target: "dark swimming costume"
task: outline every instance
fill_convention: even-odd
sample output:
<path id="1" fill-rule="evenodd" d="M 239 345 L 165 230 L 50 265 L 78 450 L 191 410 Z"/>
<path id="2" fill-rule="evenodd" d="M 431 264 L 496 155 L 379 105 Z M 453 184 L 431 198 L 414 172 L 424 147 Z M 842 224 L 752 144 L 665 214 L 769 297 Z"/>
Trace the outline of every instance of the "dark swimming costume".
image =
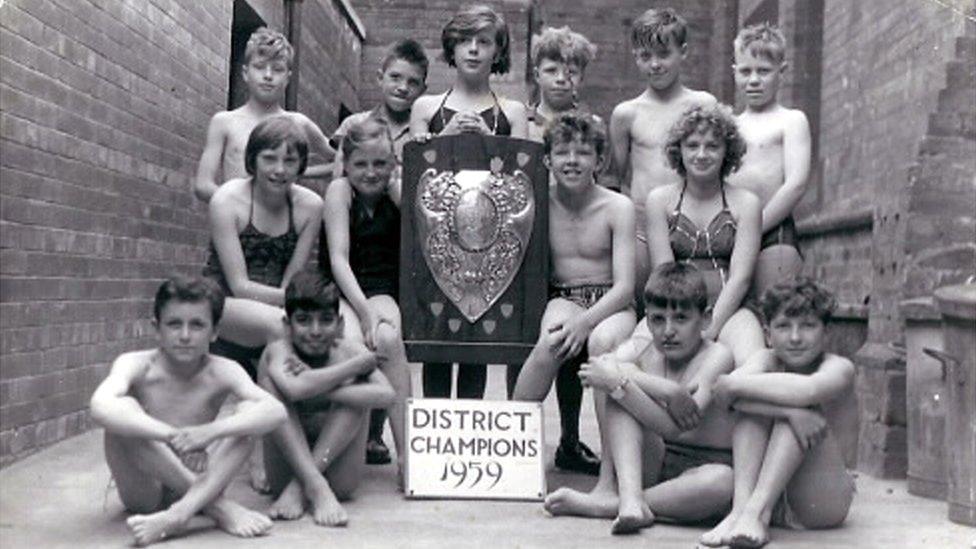
<path id="1" fill-rule="evenodd" d="M 510 136 L 512 128 L 510 123 L 500 106 L 496 95 L 492 91 L 491 93 L 495 105 L 484 110 L 479 113 L 488 127 L 492 129 L 492 135 L 501 136 Z M 428 124 L 428 132 L 435 134 L 439 134 L 446 126 L 450 119 L 458 112 L 445 106 L 447 99 L 454 89 L 450 89 L 445 95 L 437 111 Z"/>
<path id="2" fill-rule="evenodd" d="M 389 295 L 395 299 L 398 298 L 400 235 L 400 210 L 388 195 L 384 195 L 377 203 L 371 216 L 359 195 L 353 190 L 349 216 L 349 264 L 361 288 L 367 298 L 377 295 Z M 332 277 L 326 236 L 323 229 L 320 235 L 319 264 L 328 278 Z"/>
<path id="3" fill-rule="evenodd" d="M 688 470 L 712 463 L 722 464 L 731 467 L 733 458 L 731 449 L 720 449 L 688 444 L 675 442 L 665 442 L 665 452 L 659 477 L 659 482 L 663 482 L 677 477 Z"/>
<path id="4" fill-rule="evenodd" d="M 253 225 L 254 186 L 252 182 L 251 187 L 251 202 L 248 223 L 239 234 L 239 238 L 246 266 L 248 279 L 268 286 L 280 287 L 284 272 L 294 253 L 299 236 L 294 225 L 292 206 L 290 196 L 287 200 L 289 223 L 288 230 L 281 235 L 273 236 L 263 233 Z M 228 284 L 215 247 L 211 240 L 209 257 L 203 272 L 204 276 L 214 279 L 221 287 L 227 296 L 233 295 Z"/>
<path id="5" fill-rule="evenodd" d="M 722 187 L 722 210 L 716 214 L 705 228 L 701 229 L 691 220 L 681 212 L 681 208 L 686 187 L 683 187 L 674 211 L 668 215 L 669 238 L 675 261 L 692 263 L 705 273 L 717 272 L 720 280 L 718 285 L 709 284 L 709 303 L 713 304 L 725 280 L 735 242 L 737 225 L 729 209 L 724 189 Z M 710 277 L 706 276 L 707 284 Z"/>
<path id="6" fill-rule="evenodd" d="M 787 245 L 793 247 L 799 251 L 797 231 L 793 216 L 789 216 L 780 223 L 780 224 L 763 234 L 761 242 L 760 251 L 775 245 Z"/>
<path id="7" fill-rule="evenodd" d="M 550 284 L 548 299 L 562 298 L 574 303 L 585 309 L 589 309 L 607 293 L 612 288 L 612 284 L 608 283 L 602 284 L 586 284 L 567 286 L 554 284 Z"/>

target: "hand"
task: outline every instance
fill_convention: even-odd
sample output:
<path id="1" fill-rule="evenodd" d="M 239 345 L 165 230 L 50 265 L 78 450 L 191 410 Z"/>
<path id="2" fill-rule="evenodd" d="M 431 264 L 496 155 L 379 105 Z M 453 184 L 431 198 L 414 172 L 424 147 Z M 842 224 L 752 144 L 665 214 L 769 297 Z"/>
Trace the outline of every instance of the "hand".
<path id="1" fill-rule="evenodd" d="M 667 411 L 671 417 L 681 430 L 686 431 L 695 428 L 698 424 L 701 418 L 701 414 L 696 402 L 692 398 L 693 390 L 697 390 L 697 384 L 691 389 L 679 386 L 669 392 L 666 397 Z"/>
<path id="2" fill-rule="evenodd" d="M 186 467 L 195 473 L 202 473 L 206 470 L 208 462 L 208 453 L 204 450 L 199 451 L 195 451 L 182 454 L 178 454 L 178 456 Z"/>
<path id="3" fill-rule="evenodd" d="M 484 120 L 478 113 L 471 111 L 462 111 L 454 114 L 442 130 L 441 135 L 454 135 L 462 133 L 471 133 L 492 134 Z"/>
<path id="4" fill-rule="evenodd" d="M 794 434 L 803 451 L 807 451 L 821 442 L 827 434 L 827 422 L 821 414 L 813 410 L 801 408 L 797 408 L 790 411 L 787 417 Z"/>
<path id="5" fill-rule="evenodd" d="M 606 355 L 595 358 L 581 365 L 578 375 L 584 387 L 590 387 L 607 392 L 610 392 L 620 385 L 624 378 L 624 376 L 617 362 Z"/>
<path id="6" fill-rule="evenodd" d="M 436 136 L 435 134 L 428 132 L 420 133 L 415 135 L 411 138 L 414 142 L 421 143 L 425 143 L 429 142 L 432 138 Z"/>
<path id="7" fill-rule="evenodd" d="M 713 402 L 721 409 L 728 409 L 737 396 L 734 393 L 734 378 L 727 374 L 723 374 L 718 376 L 712 386 L 712 394 Z"/>
<path id="8" fill-rule="evenodd" d="M 563 361 L 579 354 L 588 340 L 591 328 L 578 316 L 555 325 L 549 328 L 549 344 L 550 350 L 558 361 Z"/>
<path id="9" fill-rule="evenodd" d="M 369 375 L 377 368 L 380 362 L 379 356 L 374 351 L 367 351 L 362 354 L 357 356 L 354 364 L 359 367 L 356 377 Z"/>
<path id="10" fill-rule="evenodd" d="M 372 310 L 368 310 L 360 316 L 361 328 L 363 334 L 364 340 L 363 342 L 370 351 L 375 350 L 374 334 L 378 318 L 374 316 Z"/>
<path id="11" fill-rule="evenodd" d="M 310 367 L 294 355 L 289 355 L 284 362 L 285 373 L 293 376 L 297 376 L 306 371 L 310 370 Z"/>
<path id="12" fill-rule="evenodd" d="M 709 341 L 717 341 L 719 335 L 719 331 L 714 329 L 714 324 L 710 324 L 709 327 L 702 332 L 702 338 Z"/>
<path id="13" fill-rule="evenodd" d="M 213 431 L 212 424 L 207 424 L 178 428 L 176 432 L 170 437 L 169 444 L 180 455 L 196 451 L 203 450 L 215 439 L 217 434 Z"/>

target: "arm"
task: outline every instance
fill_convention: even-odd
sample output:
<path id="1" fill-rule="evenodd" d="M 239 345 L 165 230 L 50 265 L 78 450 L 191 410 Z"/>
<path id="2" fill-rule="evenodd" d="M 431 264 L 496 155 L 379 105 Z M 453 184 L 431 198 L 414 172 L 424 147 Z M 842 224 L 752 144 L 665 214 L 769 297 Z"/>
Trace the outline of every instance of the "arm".
<path id="1" fill-rule="evenodd" d="M 304 128 L 308 142 L 310 156 L 314 154 L 322 162 L 315 165 L 309 165 L 301 176 L 303 178 L 331 178 L 334 166 L 333 161 L 336 156 L 336 152 L 329 143 L 328 139 L 317 125 L 305 115 L 297 114 L 300 118 L 300 125 Z"/>
<path id="2" fill-rule="evenodd" d="M 854 374 L 853 364 L 847 359 L 834 355 L 827 355 L 816 372 L 810 375 L 780 372 L 771 372 L 756 374 L 733 375 L 726 378 L 728 395 L 735 399 L 756 400 L 783 406 L 805 408 L 825 403 L 838 397 L 853 384 Z"/>
<path id="3" fill-rule="evenodd" d="M 788 117 L 784 125 L 783 148 L 783 158 L 784 180 L 783 185 L 776 191 L 762 210 L 762 232 L 764 233 L 783 222 L 791 213 L 806 192 L 811 160 L 811 141 L 809 123 L 805 115 L 799 111 L 788 111 Z"/>
<path id="4" fill-rule="evenodd" d="M 692 397 L 699 410 L 705 411 L 712 402 L 714 394 L 713 387 L 717 378 L 721 375 L 730 373 L 734 367 L 733 353 L 724 345 L 718 342 L 706 344 L 710 346 L 697 359 L 703 362 L 697 373 L 689 382 L 688 386 L 698 388 L 693 392 Z"/>
<path id="5" fill-rule="evenodd" d="M 394 402 L 396 396 L 393 387 L 383 373 L 379 370 L 373 370 L 365 381 L 342 386 L 332 391 L 328 397 L 331 401 L 354 407 L 365 408 L 386 408 Z"/>
<path id="6" fill-rule="evenodd" d="M 797 440 L 803 450 L 808 450 L 821 442 L 828 432 L 828 423 L 822 414 L 813 409 L 798 407 L 787 407 L 760 401 L 740 399 L 733 404 L 733 408 L 741 413 L 763 416 L 775 419 L 788 421 Z"/>
<path id="7" fill-rule="evenodd" d="M 194 182 L 194 194 L 201 201 L 208 202 L 219 187 L 217 179 L 226 139 L 224 125 L 222 121 L 222 113 L 218 113 L 211 118 L 207 132 L 205 146 L 200 158 Z"/>
<path id="8" fill-rule="evenodd" d="M 285 398 L 292 402 L 299 401 L 331 393 L 348 381 L 374 371 L 377 365 L 376 354 L 364 350 L 360 353 L 324 367 L 315 369 L 310 368 L 285 349 L 280 349 L 268 358 L 268 374 L 275 386 Z"/>
<path id="9" fill-rule="evenodd" d="M 235 210 L 230 193 L 218 192 L 209 203 L 209 218 L 213 243 L 219 258 L 223 273 L 234 296 L 251 299 L 274 305 L 281 306 L 284 301 L 284 291 L 280 288 L 276 288 L 252 281 L 248 278 L 247 269 L 238 233 Z"/>
<path id="10" fill-rule="evenodd" d="M 717 298 L 713 308 L 711 322 L 704 334 L 708 339 L 715 340 L 728 319 L 739 309 L 750 285 L 758 255 L 761 235 L 761 213 L 759 199 L 749 191 L 743 191 L 737 196 L 738 214 L 736 235 L 730 262 L 728 278 Z"/>
<path id="11" fill-rule="evenodd" d="M 511 125 L 511 137 L 523 139 L 528 139 L 528 123 L 526 110 L 524 105 L 520 102 L 505 99 L 502 102 L 503 110 Z"/>
<path id="12" fill-rule="evenodd" d="M 648 193 L 645 204 L 645 209 L 647 220 L 647 237 L 651 267 L 655 268 L 665 263 L 674 261 L 674 254 L 671 247 L 669 230 L 667 217 L 669 208 L 668 199 L 670 194 L 665 189 L 661 188 Z"/>
<path id="13" fill-rule="evenodd" d="M 312 191 L 296 185 L 293 190 L 294 217 L 303 220 L 295 249 L 284 271 L 280 288 L 285 288 L 295 274 L 301 271 L 306 265 L 311 254 L 312 248 L 318 235 L 318 230 L 322 221 L 322 200 Z"/>
<path id="14" fill-rule="evenodd" d="M 416 100 L 411 110 L 409 126 L 409 132 L 412 137 L 424 136 L 429 134 L 429 123 L 433 113 L 433 102 L 437 96 L 424 96 Z"/>
<path id="15" fill-rule="evenodd" d="M 630 127 L 632 120 L 632 116 L 626 102 L 618 105 L 614 109 L 611 116 L 609 130 L 609 138 L 613 157 L 611 162 L 615 168 L 621 192 L 626 196 L 630 195 L 629 161 L 630 141 Z"/>
<path id="16" fill-rule="evenodd" d="M 150 359 L 147 353 L 125 353 L 115 360 L 108 375 L 94 392 L 90 402 L 91 415 L 94 422 L 103 427 L 106 431 L 117 435 L 161 441 L 168 441 L 176 431 L 174 427 L 149 415 L 135 398 L 129 395 L 133 381 L 144 374 L 146 363 Z"/>

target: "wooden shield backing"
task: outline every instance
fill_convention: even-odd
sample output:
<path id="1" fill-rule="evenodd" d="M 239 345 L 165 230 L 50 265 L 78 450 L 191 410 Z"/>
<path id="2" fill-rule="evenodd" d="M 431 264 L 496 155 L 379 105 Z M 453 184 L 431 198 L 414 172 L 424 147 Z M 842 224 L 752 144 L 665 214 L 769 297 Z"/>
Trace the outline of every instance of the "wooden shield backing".
<path id="1" fill-rule="evenodd" d="M 512 138 L 464 134 L 453 136 L 436 137 L 425 143 L 408 143 L 404 148 L 401 211 L 401 236 L 400 301 L 403 335 L 409 360 L 432 362 L 519 363 L 524 361 L 538 337 L 539 324 L 547 302 L 548 280 L 548 173 L 542 161 L 544 148 L 539 143 Z M 429 223 L 418 208 L 418 186 L 423 175 L 429 179 L 432 169 L 439 174 L 467 170 L 482 170 L 509 175 L 521 171 L 531 180 L 531 194 L 535 209 L 524 257 L 513 279 L 488 308 L 473 321 L 444 292 L 432 273 L 424 253 L 424 234 Z M 466 216 L 456 216 L 463 223 Z"/>

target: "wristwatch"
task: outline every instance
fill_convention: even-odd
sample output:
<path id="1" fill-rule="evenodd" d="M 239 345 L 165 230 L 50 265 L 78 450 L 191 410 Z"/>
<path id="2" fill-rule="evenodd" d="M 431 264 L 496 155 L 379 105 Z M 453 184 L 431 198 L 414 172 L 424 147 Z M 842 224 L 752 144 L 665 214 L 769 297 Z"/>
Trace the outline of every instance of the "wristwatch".
<path id="1" fill-rule="evenodd" d="M 621 375 L 621 380 L 615 389 L 609 392 L 609 396 L 613 399 L 617 401 L 621 400 L 625 396 L 626 392 L 625 387 L 629 381 L 628 377 Z"/>

